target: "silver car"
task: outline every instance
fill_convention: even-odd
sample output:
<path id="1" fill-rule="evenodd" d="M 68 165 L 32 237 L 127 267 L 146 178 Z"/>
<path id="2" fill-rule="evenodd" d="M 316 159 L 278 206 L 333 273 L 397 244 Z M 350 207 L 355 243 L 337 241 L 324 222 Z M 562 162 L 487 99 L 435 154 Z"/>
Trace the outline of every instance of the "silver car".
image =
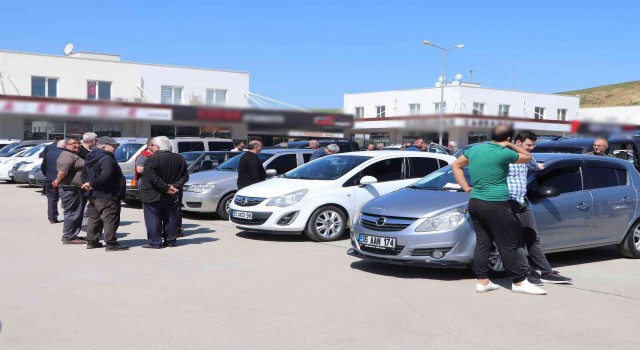
<path id="1" fill-rule="evenodd" d="M 545 164 L 545 170 L 530 172 L 528 180 L 528 195 L 535 218 L 541 243 L 545 252 L 559 252 L 617 244 L 622 255 L 631 258 L 640 258 L 640 212 L 637 189 L 640 185 L 640 175 L 631 163 L 609 157 L 563 154 L 535 154 L 536 160 Z M 446 167 L 422 179 L 408 187 L 373 200 L 364 206 L 356 219 L 351 236 L 351 248 L 348 253 L 353 256 L 393 264 L 419 265 L 433 267 L 467 267 L 472 260 L 475 244 L 475 235 L 467 210 L 469 195 L 461 190 L 455 181 L 450 167 Z M 491 268 L 496 271 L 504 270 L 499 256 L 495 250 L 490 259 Z"/>
<path id="2" fill-rule="evenodd" d="M 214 170 L 201 172 L 190 175 L 190 179 L 184 187 L 183 198 L 183 211 L 217 213 L 221 219 L 228 220 L 228 213 L 229 205 L 238 189 L 237 187 L 238 167 L 241 156 L 236 156 L 217 166 Z M 281 175 L 309 161 L 314 150 L 304 149 L 271 149 L 260 152 L 258 156 L 266 170 L 268 176 Z"/>

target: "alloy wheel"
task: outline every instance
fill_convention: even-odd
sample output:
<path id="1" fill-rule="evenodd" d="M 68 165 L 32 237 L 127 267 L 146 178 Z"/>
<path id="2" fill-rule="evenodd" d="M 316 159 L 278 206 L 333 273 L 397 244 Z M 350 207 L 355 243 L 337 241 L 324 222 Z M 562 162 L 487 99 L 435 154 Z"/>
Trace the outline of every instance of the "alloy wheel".
<path id="1" fill-rule="evenodd" d="M 342 229 L 343 225 L 343 221 L 338 213 L 332 210 L 324 211 L 318 215 L 315 221 L 315 229 L 318 234 L 327 238 L 331 238 L 339 235 Z"/>
<path id="2" fill-rule="evenodd" d="M 494 271 L 501 272 L 505 270 L 503 262 L 498 251 L 497 246 L 496 248 L 495 244 L 492 250 L 489 254 L 489 268 Z"/>
<path id="3" fill-rule="evenodd" d="M 640 226 L 637 226 L 635 230 L 634 231 L 633 241 L 636 248 L 636 249 L 640 250 Z"/>
<path id="4" fill-rule="evenodd" d="M 230 199 L 225 202 L 225 210 L 228 215 L 230 211 L 230 205 L 233 200 L 233 197 L 230 198 Z"/>

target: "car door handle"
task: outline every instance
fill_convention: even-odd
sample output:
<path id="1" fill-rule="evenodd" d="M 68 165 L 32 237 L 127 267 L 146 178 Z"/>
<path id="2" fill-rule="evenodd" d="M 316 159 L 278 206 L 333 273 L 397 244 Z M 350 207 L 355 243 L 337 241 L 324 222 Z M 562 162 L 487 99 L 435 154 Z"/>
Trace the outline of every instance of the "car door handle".
<path id="1" fill-rule="evenodd" d="M 583 202 L 581 202 L 575 207 L 580 210 L 585 210 L 589 209 L 591 205 L 589 205 Z"/>

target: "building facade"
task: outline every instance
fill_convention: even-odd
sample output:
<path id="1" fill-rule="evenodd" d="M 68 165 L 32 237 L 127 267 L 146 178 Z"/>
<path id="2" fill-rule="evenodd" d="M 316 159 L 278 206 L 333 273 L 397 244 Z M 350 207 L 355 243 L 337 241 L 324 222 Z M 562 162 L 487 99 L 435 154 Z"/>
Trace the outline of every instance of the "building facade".
<path id="1" fill-rule="evenodd" d="M 570 121 L 576 119 L 579 106 L 579 97 L 487 88 L 483 88 L 479 84 L 456 81 L 444 87 L 444 103 L 441 104 L 441 88 L 412 89 L 352 94 L 344 94 L 344 113 L 354 113 L 354 127 L 351 131 L 350 137 L 362 144 L 367 142 L 382 143 L 386 145 L 410 142 L 416 137 L 423 137 L 437 142 L 441 109 L 444 116 L 444 142 L 455 141 L 460 145 L 486 140 L 492 127 L 500 123 L 512 123 L 516 129 L 530 129 L 542 135 L 560 135 L 570 132 Z"/>

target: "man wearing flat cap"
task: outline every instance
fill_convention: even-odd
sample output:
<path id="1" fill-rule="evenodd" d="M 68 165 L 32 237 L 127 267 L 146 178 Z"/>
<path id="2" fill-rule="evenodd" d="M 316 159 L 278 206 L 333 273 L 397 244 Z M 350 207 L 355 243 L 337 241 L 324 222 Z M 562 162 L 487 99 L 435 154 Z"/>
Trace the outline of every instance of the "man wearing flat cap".
<path id="1" fill-rule="evenodd" d="M 96 147 L 86 156 L 85 165 L 82 173 L 83 189 L 90 191 L 89 196 L 87 232 L 87 249 L 104 247 L 99 241 L 102 229 L 104 229 L 104 240 L 106 244 L 106 251 L 128 250 L 127 246 L 120 245 L 117 241 L 116 232 L 120 223 L 121 201 L 124 197 L 126 188 L 126 181 L 116 160 L 114 154 L 119 145 L 116 140 L 107 136 L 98 139 Z"/>

